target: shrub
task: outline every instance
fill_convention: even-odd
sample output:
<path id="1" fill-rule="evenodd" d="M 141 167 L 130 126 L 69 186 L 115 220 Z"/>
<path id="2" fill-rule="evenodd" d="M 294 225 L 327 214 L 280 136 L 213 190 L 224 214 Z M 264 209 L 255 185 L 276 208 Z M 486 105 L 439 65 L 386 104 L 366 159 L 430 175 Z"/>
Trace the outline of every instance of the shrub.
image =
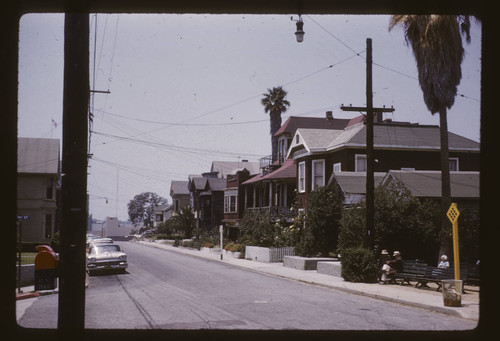
<path id="1" fill-rule="evenodd" d="M 314 255 L 326 256 L 337 250 L 340 221 L 343 212 L 342 199 L 332 186 L 326 186 L 317 188 L 308 195 L 306 206 L 306 215 L 296 221 L 294 225 L 298 230 L 296 234 L 293 238 L 298 239 L 296 245 L 298 254 L 305 256 L 316 256 Z M 302 220 L 305 219 L 305 228 Z"/>
<path id="2" fill-rule="evenodd" d="M 223 248 L 227 251 L 234 252 L 241 252 L 243 250 L 243 246 L 240 244 L 233 243 L 229 243 Z"/>
<path id="3" fill-rule="evenodd" d="M 342 277 L 347 281 L 352 282 L 357 282 L 372 283 L 377 281 L 378 274 L 379 270 L 377 265 L 377 261 L 372 251 L 366 248 L 359 247 L 355 248 L 346 248 L 341 255 L 341 262 L 342 266 L 341 273 Z"/>

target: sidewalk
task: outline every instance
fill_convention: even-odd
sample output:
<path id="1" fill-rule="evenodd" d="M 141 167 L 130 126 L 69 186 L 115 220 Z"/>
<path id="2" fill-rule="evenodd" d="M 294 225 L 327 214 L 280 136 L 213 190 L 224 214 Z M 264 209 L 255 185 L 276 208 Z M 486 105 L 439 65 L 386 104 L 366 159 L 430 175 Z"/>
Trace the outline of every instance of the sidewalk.
<path id="1" fill-rule="evenodd" d="M 436 286 L 426 289 L 415 288 L 411 285 L 385 285 L 362 283 L 353 283 L 342 280 L 344 278 L 319 273 L 315 270 L 299 270 L 283 266 L 283 263 L 267 263 L 235 258 L 224 254 L 222 261 L 219 252 L 212 252 L 204 249 L 199 250 L 173 246 L 159 242 L 136 241 L 141 244 L 206 259 L 210 259 L 257 272 L 330 288 L 350 293 L 410 306 L 427 309 L 442 313 L 479 321 L 479 286 L 464 286 L 465 292 L 462 296 L 462 307 L 448 307 L 444 306 L 441 292 L 436 291 Z"/>

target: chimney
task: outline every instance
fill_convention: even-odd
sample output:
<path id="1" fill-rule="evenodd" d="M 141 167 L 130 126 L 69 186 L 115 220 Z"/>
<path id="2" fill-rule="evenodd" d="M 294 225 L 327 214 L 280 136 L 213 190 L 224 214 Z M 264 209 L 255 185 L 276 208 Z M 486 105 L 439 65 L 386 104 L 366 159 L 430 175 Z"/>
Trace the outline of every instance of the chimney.
<path id="1" fill-rule="evenodd" d="M 332 111 L 326 111 L 326 119 L 329 121 L 333 121 L 333 116 Z"/>

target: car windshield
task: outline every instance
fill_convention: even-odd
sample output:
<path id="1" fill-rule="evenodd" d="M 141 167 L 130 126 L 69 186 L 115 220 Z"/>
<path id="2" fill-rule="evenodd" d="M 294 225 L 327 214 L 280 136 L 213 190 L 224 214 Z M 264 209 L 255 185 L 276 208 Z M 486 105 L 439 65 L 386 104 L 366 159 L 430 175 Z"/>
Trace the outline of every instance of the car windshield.
<path id="1" fill-rule="evenodd" d="M 95 253 L 113 252 L 120 251 L 120 247 L 117 245 L 100 245 L 95 247 Z"/>

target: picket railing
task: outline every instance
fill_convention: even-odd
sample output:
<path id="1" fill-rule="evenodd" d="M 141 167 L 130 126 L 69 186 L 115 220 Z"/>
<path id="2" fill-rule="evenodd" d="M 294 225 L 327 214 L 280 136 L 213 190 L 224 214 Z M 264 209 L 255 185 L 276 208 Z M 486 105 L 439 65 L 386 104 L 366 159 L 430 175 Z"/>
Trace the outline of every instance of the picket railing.
<path id="1" fill-rule="evenodd" d="M 269 262 L 283 262 L 284 256 L 293 256 L 295 255 L 294 251 L 294 247 L 284 247 L 280 248 L 270 248 L 269 251 Z"/>
<path id="2" fill-rule="evenodd" d="M 293 256 L 295 255 L 294 251 L 294 247 L 273 248 L 269 248 L 252 246 L 246 246 L 245 254 L 245 258 L 262 262 L 282 262 L 285 256 Z"/>

